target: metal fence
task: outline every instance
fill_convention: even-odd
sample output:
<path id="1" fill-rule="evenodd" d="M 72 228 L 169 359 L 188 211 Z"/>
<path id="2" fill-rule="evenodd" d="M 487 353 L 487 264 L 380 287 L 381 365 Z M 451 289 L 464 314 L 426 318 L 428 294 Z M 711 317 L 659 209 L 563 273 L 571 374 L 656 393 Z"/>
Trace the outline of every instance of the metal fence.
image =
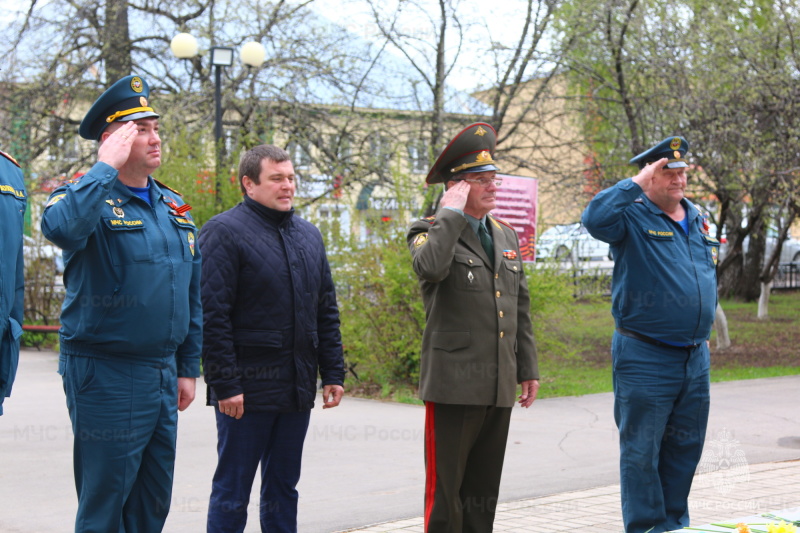
<path id="1" fill-rule="evenodd" d="M 780 263 L 778 269 L 778 271 L 773 281 L 772 289 L 796 289 L 800 288 L 800 263 Z"/>
<path id="2" fill-rule="evenodd" d="M 578 297 L 598 294 L 610 297 L 611 291 L 611 282 L 613 270 L 613 266 L 602 266 L 582 267 L 574 268 L 570 270 L 575 288 L 574 295 Z M 772 286 L 772 290 L 781 290 L 800 289 L 800 263 L 780 263 Z"/>

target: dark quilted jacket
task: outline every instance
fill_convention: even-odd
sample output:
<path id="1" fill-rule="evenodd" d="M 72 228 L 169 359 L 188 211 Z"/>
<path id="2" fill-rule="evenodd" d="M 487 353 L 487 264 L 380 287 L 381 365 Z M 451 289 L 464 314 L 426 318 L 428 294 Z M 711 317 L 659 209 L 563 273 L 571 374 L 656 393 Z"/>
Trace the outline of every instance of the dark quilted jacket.
<path id="1" fill-rule="evenodd" d="M 313 225 L 289 212 L 271 210 L 246 197 L 244 201 L 233 208 L 210 219 L 200 231 L 199 244 L 203 253 L 201 287 L 204 318 L 203 349 L 202 353 L 205 379 L 208 386 L 208 405 L 217 405 L 217 398 L 225 399 L 243 393 L 245 411 L 293 411 L 313 409 L 318 368 L 324 384 L 343 384 L 344 374 L 338 310 L 333 282 L 320 233 Z"/>

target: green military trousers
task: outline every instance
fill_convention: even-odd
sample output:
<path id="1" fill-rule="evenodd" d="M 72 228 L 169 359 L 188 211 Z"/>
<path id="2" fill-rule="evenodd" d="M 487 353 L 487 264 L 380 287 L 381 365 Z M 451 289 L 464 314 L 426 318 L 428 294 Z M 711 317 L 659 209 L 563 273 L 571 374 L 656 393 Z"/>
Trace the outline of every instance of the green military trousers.
<path id="1" fill-rule="evenodd" d="M 492 531 L 512 408 L 490 406 L 456 405 L 426 402 L 425 441 L 426 479 L 424 520 L 426 533 L 486 533 Z"/>

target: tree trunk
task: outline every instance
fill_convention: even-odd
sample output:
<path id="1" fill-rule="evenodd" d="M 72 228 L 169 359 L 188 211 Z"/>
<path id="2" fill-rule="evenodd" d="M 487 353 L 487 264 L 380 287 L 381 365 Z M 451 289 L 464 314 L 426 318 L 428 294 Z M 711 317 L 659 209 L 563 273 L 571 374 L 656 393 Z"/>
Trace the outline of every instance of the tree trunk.
<path id="1" fill-rule="evenodd" d="M 132 65 L 131 54 L 131 47 L 128 16 L 128 0 L 108 0 L 106 5 L 105 14 L 106 23 L 103 29 L 103 35 L 102 56 L 105 62 L 106 77 L 106 83 L 108 87 L 121 78 L 131 74 Z"/>
<path id="2" fill-rule="evenodd" d="M 727 318 L 720 304 L 718 303 L 716 308 L 714 326 L 717 332 L 716 347 L 717 351 L 723 351 L 730 347 L 731 343 L 728 328 Z"/>
<path id="3" fill-rule="evenodd" d="M 758 307 L 757 318 L 760 320 L 766 320 L 769 318 L 768 313 L 768 308 L 769 298 L 772 286 L 772 280 L 767 283 L 762 282 L 760 285 L 761 291 L 758 302 Z"/>

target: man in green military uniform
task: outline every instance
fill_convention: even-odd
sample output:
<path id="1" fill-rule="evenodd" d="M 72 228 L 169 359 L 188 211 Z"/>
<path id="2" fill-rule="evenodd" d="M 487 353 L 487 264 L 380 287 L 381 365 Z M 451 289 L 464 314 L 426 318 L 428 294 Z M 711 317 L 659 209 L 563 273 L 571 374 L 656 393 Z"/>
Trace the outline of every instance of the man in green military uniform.
<path id="1" fill-rule="evenodd" d="M 0 150 L 0 229 L 0 248 L 3 252 L 0 258 L 0 415 L 3 415 L 3 404 L 5 397 L 9 396 L 16 373 L 19 354 L 20 339 L 22 332 L 24 281 L 23 256 L 23 238 L 24 216 L 27 204 L 27 195 L 24 185 L 23 174 L 16 160 Z"/>
<path id="2" fill-rule="evenodd" d="M 523 387 L 518 403 L 528 408 L 535 399 L 539 385 L 536 351 L 530 316 L 530 302 L 516 231 L 507 224 L 491 216 L 500 182 L 493 157 L 496 141 L 496 132 L 489 124 L 475 123 L 464 129 L 450 142 L 427 175 L 427 184 L 443 183 L 447 186 L 436 215 L 413 223 L 407 237 L 427 313 L 421 353 L 420 397 L 426 404 L 425 442 L 426 480 L 424 522 L 427 533 L 487 532 L 492 530 L 510 418 L 518 383 Z"/>

